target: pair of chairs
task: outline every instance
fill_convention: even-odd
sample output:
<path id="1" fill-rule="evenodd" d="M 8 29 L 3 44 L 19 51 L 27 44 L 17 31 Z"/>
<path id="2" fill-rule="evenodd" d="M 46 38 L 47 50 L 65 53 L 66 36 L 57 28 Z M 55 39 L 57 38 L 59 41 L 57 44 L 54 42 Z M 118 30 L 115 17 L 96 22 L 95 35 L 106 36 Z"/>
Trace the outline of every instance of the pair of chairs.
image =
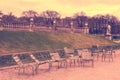
<path id="1" fill-rule="evenodd" d="M 114 49 L 113 51 L 112 46 L 99 46 L 99 47 L 94 45 L 93 47 L 92 45 L 92 53 L 93 57 L 97 57 L 97 61 L 101 56 L 102 61 L 104 61 L 108 60 L 109 62 L 112 61 L 113 61 L 113 57 Z"/>
<path id="2" fill-rule="evenodd" d="M 24 63 L 24 61 L 22 61 L 18 55 L 14 55 L 12 56 L 14 60 L 17 64 L 18 74 L 25 74 L 27 71 L 27 69 L 31 69 L 32 71 L 32 73 L 33 75 L 38 73 L 39 66 L 43 64 L 48 63 L 49 71 L 52 67 L 54 62 L 57 62 L 58 64 L 58 68 L 61 68 L 63 66 L 61 65 L 66 66 L 66 59 L 65 58 L 61 58 L 58 52 L 51 52 L 53 53 L 50 52 L 50 53 L 46 55 L 45 56 L 43 52 L 42 58 L 50 58 L 48 59 L 42 60 L 38 59 L 42 57 L 38 57 L 41 55 L 38 55 L 39 53 L 36 55 L 33 53 L 30 54 L 28 53 L 32 60 L 34 60 L 34 62 L 32 63 Z"/>
<path id="3" fill-rule="evenodd" d="M 79 65 L 81 64 L 83 67 L 85 66 L 85 63 L 91 62 L 92 64 L 91 65 L 92 65 L 92 67 L 94 66 L 94 61 L 90 51 L 87 49 L 78 50 L 75 52 L 75 50 L 73 49 L 64 48 L 64 51 L 65 51 L 66 56 L 68 57 L 67 59 L 69 60 L 67 62 L 69 61 L 70 67 L 72 63 L 75 65 L 77 63 Z M 77 53 L 77 54 L 76 53 Z"/>

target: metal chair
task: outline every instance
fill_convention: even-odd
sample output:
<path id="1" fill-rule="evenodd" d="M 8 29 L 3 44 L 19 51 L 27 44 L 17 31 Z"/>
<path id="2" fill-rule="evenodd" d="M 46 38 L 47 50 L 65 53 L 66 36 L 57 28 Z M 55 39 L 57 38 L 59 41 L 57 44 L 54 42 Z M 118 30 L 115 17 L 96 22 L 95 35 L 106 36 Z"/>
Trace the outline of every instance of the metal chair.
<path id="1" fill-rule="evenodd" d="M 34 60 L 36 64 L 35 65 L 35 74 L 39 73 L 38 72 L 39 65 L 41 65 L 49 62 L 47 61 L 41 61 L 36 58 L 33 54 L 30 54 L 30 57 Z"/>
<path id="2" fill-rule="evenodd" d="M 51 59 L 53 59 L 49 62 L 51 62 L 51 68 L 53 63 L 53 62 L 57 62 L 58 64 L 58 68 L 61 68 L 63 63 L 66 68 L 66 59 L 65 58 L 61 58 L 58 52 L 52 52 L 54 53 L 50 53 Z"/>
<path id="3" fill-rule="evenodd" d="M 107 58 L 108 60 L 110 61 L 108 62 L 113 61 L 113 54 L 114 52 L 111 46 L 105 46 L 107 47 L 103 49 L 102 57 L 102 61 L 106 61 Z"/>
<path id="4" fill-rule="evenodd" d="M 83 68 L 85 65 L 85 63 L 91 62 L 91 66 L 94 67 L 94 60 L 91 53 L 88 49 L 83 49 L 81 52 L 81 60 Z"/>
<path id="5" fill-rule="evenodd" d="M 32 71 L 32 74 L 34 74 L 34 65 L 29 63 L 25 63 L 21 61 L 19 57 L 16 55 L 14 55 L 12 56 L 16 63 L 17 63 L 17 67 L 16 67 L 18 70 L 18 74 L 25 74 L 27 72 L 25 72 L 29 67 Z"/>
<path id="6" fill-rule="evenodd" d="M 75 53 L 74 49 L 70 49 L 65 47 L 64 50 L 67 60 L 67 65 L 69 62 L 71 68 L 72 62 L 74 65 L 75 66 L 77 62 L 79 65 L 79 56 L 76 55 L 75 57 Z"/>

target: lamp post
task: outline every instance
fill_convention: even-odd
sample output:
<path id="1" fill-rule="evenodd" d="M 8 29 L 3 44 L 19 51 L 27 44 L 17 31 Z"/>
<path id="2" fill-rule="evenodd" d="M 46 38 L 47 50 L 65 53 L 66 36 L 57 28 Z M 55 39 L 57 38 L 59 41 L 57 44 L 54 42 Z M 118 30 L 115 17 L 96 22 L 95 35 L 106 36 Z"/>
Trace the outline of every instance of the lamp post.
<path id="1" fill-rule="evenodd" d="M 33 22 L 34 20 L 31 16 L 30 21 L 30 26 L 29 31 L 33 32 L 33 28 L 34 24 Z"/>

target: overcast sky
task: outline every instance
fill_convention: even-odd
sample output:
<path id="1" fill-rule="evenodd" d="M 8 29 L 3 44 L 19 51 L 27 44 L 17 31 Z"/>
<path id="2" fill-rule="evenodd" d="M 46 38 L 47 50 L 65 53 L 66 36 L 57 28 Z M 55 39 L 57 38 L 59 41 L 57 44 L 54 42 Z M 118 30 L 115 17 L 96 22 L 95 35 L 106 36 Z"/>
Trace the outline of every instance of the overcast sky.
<path id="1" fill-rule="evenodd" d="M 73 16 L 74 13 L 84 11 L 88 16 L 92 16 L 98 14 L 111 14 L 116 16 L 120 18 L 120 0 L 0 0 L 0 9 L 2 12 L 8 14 L 6 13 L 12 12 L 17 16 L 21 16 L 22 11 L 31 10 L 37 11 L 39 13 L 43 12 L 41 11 L 50 10 L 54 10 L 58 12 L 63 16 L 61 17 L 69 16 Z"/>

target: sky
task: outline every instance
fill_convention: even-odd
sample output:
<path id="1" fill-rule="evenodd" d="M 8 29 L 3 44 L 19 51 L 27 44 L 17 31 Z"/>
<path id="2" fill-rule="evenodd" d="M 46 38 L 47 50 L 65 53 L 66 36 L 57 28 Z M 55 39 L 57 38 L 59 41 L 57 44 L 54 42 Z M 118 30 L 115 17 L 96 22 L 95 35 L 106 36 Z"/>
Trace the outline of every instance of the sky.
<path id="1" fill-rule="evenodd" d="M 22 12 L 24 11 L 33 10 L 39 13 L 39 14 L 44 11 L 49 10 L 53 10 L 58 12 L 63 16 L 61 17 L 73 16 L 75 13 L 80 12 L 82 11 L 86 13 L 86 15 L 91 16 L 93 16 L 97 14 L 110 14 L 118 17 L 119 19 L 120 17 L 120 0 L 112 0 L 114 1 L 110 0 L 0 0 L 0 9 L 3 13 L 7 14 L 11 12 L 13 12 L 13 14 L 17 16 L 21 16 Z"/>

